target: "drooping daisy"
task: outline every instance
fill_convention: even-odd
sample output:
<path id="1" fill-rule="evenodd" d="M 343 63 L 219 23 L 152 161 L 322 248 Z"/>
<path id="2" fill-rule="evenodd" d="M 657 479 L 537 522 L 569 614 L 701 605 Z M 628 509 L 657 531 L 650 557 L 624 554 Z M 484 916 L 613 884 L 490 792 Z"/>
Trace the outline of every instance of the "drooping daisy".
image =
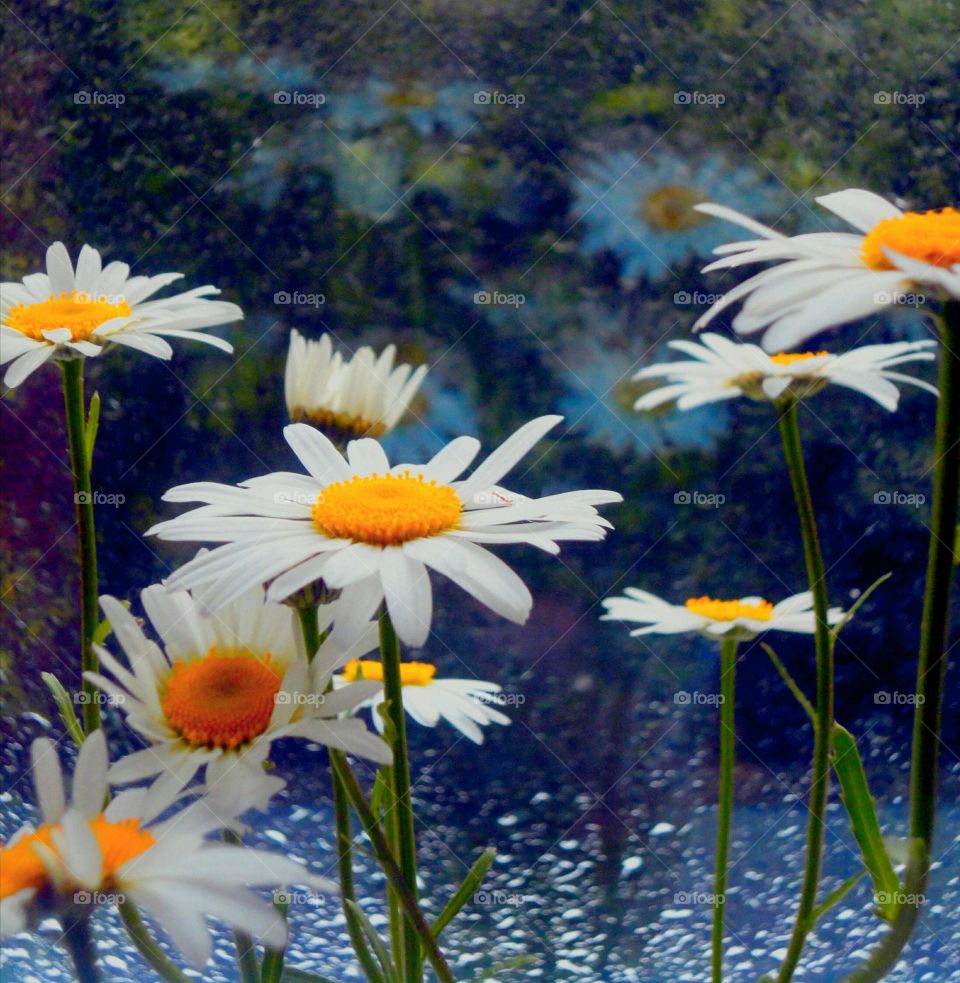
<path id="1" fill-rule="evenodd" d="M 806 592 L 794 595 L 774 605 L 763 598 L 751 596 L 733 600 L 718 600 L 706 596 L 687 599 L 683 606 L 671 604 L 645 591 L 627 587 L 625 597 L 608 598 L 602 602 L 607 612 L 600 620 L 614 620 L 640 623 L 642 627 L 631 630 L 631 636 L 651 634 L 675 634 L 697 632 L 715 640 L 728 634 L 743 640 L 771 630 L 810 634 L 815 631 L 815 618 L 812 593 Z M 837 624 L 844 614 L 839 608 L 831 608 L 828 613 L 829 624 Z"/>
<path id="2" fill-rule="evenodd" d="M 294 421 L 307 420 L 337 441 L 366 436 L 380 437 L 394 428 L 409 407 L 427 372 L 426 365 L 415 368 L 406 364 L 395 365 L 397 347 L 391 343 L 377 357 L 371 347 L 361 347 L 348 359 L 334 349 L 330 336 L 324 333 L 318 341 L 307 340 L 294 329 L 291 333 L 285 376 L 285 394 L 289 415 Z"/>
<path id="3" fill-rule="evenodd" d="M 339 663 L 336 654 L 324 648 L 309 667 L 293 608 L 265 601 L 263 588 L 254 585 L 211 617 L 202 617 L 203 598 L 153 585 L 141 593 L 142 604 L 163 647 L 148 639 L 131 613 L 113 597 L 101 597 L 101 606 L 128 661 L 129 670 L 101 646 L 97 651 L 109 676 L 88 672 L 86 676 L 115 698 L 127 721 L 150 745 L 113 764 L 110 782 L 123 784 L 154 777 L 153 795 L 162 797 L 187 785 L 203 769 L 208 790 L 224 786 L 253 789 L 262 784 L 263 768 L 274 740 L 298 736 L 386 764 L 392 759 L 388 746 L 356 720 L 337 718 L 367 700 L 376 686 L 348 688 L 324 698 L 322 690 Z M 326 629 L 336 613 L 336 605 L 322 605 L 320 627 Z"/>
<path id="4" fill-rule="evenodd" d="M 99 251 L 84 244 L 74 268 L 64 244 L 56 241 L 46 252 L 46 272 L 27 275 L 21 283 L 5 282 L 0 285 L 0 365 L 11 361 L 3 382 L 12 389 L 51 358 L 97 357 L 110 343 L 125 345 L 167 360 L 173 353 L 165 337 L 192 338 L 231 353 L 233 349 L 229 342 L 197 330 L 240 320 L 243 312 L 233 303 L 206 299 L 220 292 L 214 286 L 205 286 L 164 298 L 148 300 L 154 293 L 183 276 L 179 273 L 131 277 L 128 264 L 116 260 L 103 267 Z"/>
<path id="5" fill-rule="evenodd" d="M 586 166 L 583 179 L 577 183 L 574 212 L 587 229 L 581 248 L 590 255 L 609 250 L 621 260 L 621 276 L 628 281 L 643 275 L 655 279 L 670 275 L 673 268 L 696 256 L 705 255 L 723 240 L 723 226 L 696 211 L 693 207 L 722 193 L 733 196 L 744 209 L 777 215 L 778 194 L 768 181 L 749 168 L 732 166 L 719 155 L 697 162 L 660 146 L 648 152 L 616 151 Z"/>
<path id="6" fill-rule="evenodd" d="M 458 731 L 475 743 L 483 744 L 484 736 L 481 728 L 492 723 L 508 725 L 511 719 L 490 705 L 496 702 L 503 688 L 496 683 L 473 679 L 435 678 L 436 667 L 429 663 L 411 661 L 400 663 L 404 710 L 419 724 L 434 728 L 442 718 L 447 721 Z M 353 659 L 345 665 L 342 674 L 334 677 L 336 687 L 348 686 L 362 680 L 383 683 L 383 665 L 379 660 Z M 385 695 L 382 685 L 377 694 L 362 705 L 371 708 L 371 715 L 377 730 L 384 731 L 384 722 L 378 708 L 384 703 Z"/>
<path id="7" fill-rule="evenodd" d="M 286 427 L 283 434 L 309 474 L 276 473 L 246 481 L 237 487 L 205 482 L 172 488 L 163 498 L 171 502 L 203 502 L 204 506 L 153 527 L 149 532 L 167 540 L 219 542 L 225 544 L 179 568 L 167 583 L 176 590 L 211 584 L 204 601 L 213 610 L 225 605 L 255 584 L 269 583 L 268 599 L 281 600 L 321 578 L 328 587 L 343 591 L 334 631 L 348 638 L 358 634 L 384 599 L 400 639 L 417 648 L 428 638 L 432 614 L 432 593 L 428 567 L 448 577 L 496 613 L 522 625 L 533 606 L 529 589 L 512 569 L 483 547 L 495 543 L 526 543 L 555 554 L 564 540 L 600 541 L 610 526 L 594 506 L 623 500 L 619 494 L 602 490 L 571 491 L 538 499 L 521 496 L 500 487 L 498 483 L 562 417 L 546 416 L 529 422 L 510 437 L 465 479 L 457 480 L 479 452 L 480 442 L 467 436 L 455 439 L 424 465 L 402 464 L 392 468 L 381 446 L 371 438 L 351 441 L 345 459 L 326 435 L 302 423 Z"/>
<path id="8" fill-rule="evenodd" d="M 143 788 L 119 794 L 104 808 L 107 790 L 108 758 L 103 731 L 89 733 L 79 753 L 68 804 L 55 744 L 44 737 L 34 741 L 31 750 L 33 780 L 43 823 L 35 828 L 24 826 L 0 851 L 0 930 L 4 936 L 24 931 L 48 915 L 69 913 L 71 918 L 94 911 L 95 906 L 129 899 L 156 919 L 187 958 L 199 968 L 211 957 L 211 939 L 204 919 L 211 916 L 249 934 L 271 949 L 282 948 L 286 941 L 286 923 L 273 906 L 246 888 L 303 884 L 323 891 L 337 891 L 333 883 L 309 873 L 301 864 L 266 851 L 205 841 L 204 837 L 222 824 L 223 801 L 215 812 L 202 799 L 158 823 L 155 818 L 172 804 L 170 799 L 148 801 Z"/>
<path id="9" fill-rule="evenodd" d="M 668 384 L 643 395 L 634 405 L 638 411 L 648 410 L 674 400 L 681 411 L 742 396 L 758 400 L 776 401 L 786 394 L 799 398 L 811 396 L 830 383 L 863 393 L 891 412 L 897 409 L 900 394 L 896 382 L 910 384 L 937 395 L 937 388 L 924 381 L 892 370 L 903 363 L 934 360 L 934 341 L 908 342 L 862 346 L 839 355 L 820 352 L 769 355 L 756 345 L 734 342 L 718 334 L 706 333 L 701 344 L 682 340 L 668 342 L 669 346 L 690 355 L 692 360 L 659 364 L 643 368 L 634 379 L 664 378 Z"/>
<path id="10" fill-rule="evenodd" d="M 927 289 L 960 298 L 960 212 L 950 207 L 923 212 L 904 212 L 880 196 L 862 189 L 850 189 L 817 198 L 818 203 L 856 228 L 858 233 L 823 232 L 787 237 L 733 209 L 712 203 L 698 205 L 696 210 L 738 224 L 761 238 L 724 244 L 713 251 L 722 257 L 706 267 L 705 271 L 735 268 L 751 263 L 773 261 L 777 263 L 734 287 L 695 323 L 699 329 L 734 302 L 747 298 L 732 324 L 737 333 L 765 332 L 761 345 L 769 352 L 793 348 L 823 330 L 873 314 Z"/>

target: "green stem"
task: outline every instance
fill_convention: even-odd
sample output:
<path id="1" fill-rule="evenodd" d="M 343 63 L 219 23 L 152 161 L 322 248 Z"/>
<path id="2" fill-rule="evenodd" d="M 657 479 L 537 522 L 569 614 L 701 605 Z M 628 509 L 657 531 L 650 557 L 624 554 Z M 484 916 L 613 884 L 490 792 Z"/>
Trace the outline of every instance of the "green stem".
<path id="1" fill-rule="evenodd" d="M 939 320 L 940 338 L 939 395 L 936 425 L 930 538 L 918 660 L 912 746 L 910 793 L 911 838 L 915 848 L 905 876 L 905 891 L 922 899 L 927 885 L 935 827 L 939 746 L 942 721 L 942 702 L 948 661 L 949 617 L 957 534 L 957 514 L 960 501 L 960 301 L 946 301 Z M 847 977 L 846 983 L 876 983 L 896 964 L 918 921 L 921 904 L 900 906 L 894 925 L 864 964 Z"/>
<path id="2" fill-rule="evenodd" d="M 62 941 L 72 959 L 75 969 L 78 983 L 100 983 L 101 977 L 97 961 L 97 953 L 89 915 L 85 914 L 65 926 Z"/>
<path id="3" fill-rule="evenodd" d="M 98 589 L 95 524 L 89 460 L 85 432 L 86 427 L 83 371 L 84 359 L 78 358 L 61 362 L 65 405 L 65 412 L 79 536 L 79 551 L 81 582 L 81 671 L 99 671 L 98 659 L 92 645 L 93 636 L 98 624 Z M 85 733 L 90 733 L 99 727 L 100 717 L 97 687 L 84 678 L 82 684 L 84 697 L 83 716 Z"/>
<path id="4" fill-rule="evenodd" d="M 261 979 L 260 965 L 257 957 L 255 943 L 250 934 L 242 930 L 235 928 L 233 934 L 236 951 L 236 959 L 240 974 L 242 983 L 260 983 Z M 232 830 L 226 829 L 222 833 L 224 841 L 235 846 L 242 846 L 242 838 Z"/>
<path id="5" fill-rule="evenodd" d="M 714 904 L 711 953 L 712 983 L 721 983 L 723 976 L 723 939 L 725 900 L 731 824 L 732 819 L 735 745 L 735 679 L 738 641 L 734 638 L 725 637 L 721 645 L 721 694 L 719 740 L 719 771 L 718 824 L 716 850 Z"/>
<path id="6" fill-rule="evenodd" d="M 391 770 L 397 823 L 398 853 L 401 873 L 417 899 L 417 867 L 415 825 L 412 801 L 409 760 L 402 693 L 400 645 L 385 605 L 379 616 L 380 646 L 384 680 L 384 691 L 393 739 L 393 762 Z M 417 983 L 422 977 L 421 957 L 416 930 L 408 918 L 404 938 L 404 962 L 406 973 L 406 983 Z"/>
<path id="7" fill-rule="evenodd" d="M 384 833 L 372 811 L 360 786 L 347 761 L 343 752 L 330 750 L 331 762 L 342 783 L 352 807 L 356 811 L 373 846 L 380 865 L 395 891 L 408 918 L 415 927 L 418 937 L 440 983 L 455 983 L 455 979 L 440 950 L 435 937 L 418 904 L 416 896 L 411 889 L 395 859 Z"/>
<path id="8" fill-rule="evenodd" d="M 816 689 L 813 756 L 806 843 L 805 871 L 795 921 L 786 956 L 777 977 L 777 983 L 787 983 L 793 976 L 812 924 L 811 916 L 815 908 L 825 830 L 825 816 L 829 790 L 831 741 L 834 710 L 834 678 L 833 655 L 828 617 L 828 593 L 814 510 L 804 463 L 796 401 L 791 400 L 780 408 L 779 422 L 785 457 L 799 518 L 808 582 L 812 593 L 815 619 Z"/>
<path id="9" fill-rule="evenodd" d="M 349 902 L 357 903 L 353 865 L 352 840 L 348 800 L 336 770 L 332 768 L 332 796 L 334 805 L 338 870 L 341 893 L 341 903 L 349 936 L 356 955 L 366 977 L 372 983 L 383 983 L 383 977 L 371 952 L 359 918 Z M 296 608 L 308 658 L 312 659 L 321 644 L 315 605 L 307 605 Z"/>
<path id="10" fill-rule="evenodd" d="M 119 913 L 129 936 L 142 957 L 167 983 L 193 983 L 166 955 L 151 936 L 136 907 L 131 901 L 128 900 L 119 905 Z"/>

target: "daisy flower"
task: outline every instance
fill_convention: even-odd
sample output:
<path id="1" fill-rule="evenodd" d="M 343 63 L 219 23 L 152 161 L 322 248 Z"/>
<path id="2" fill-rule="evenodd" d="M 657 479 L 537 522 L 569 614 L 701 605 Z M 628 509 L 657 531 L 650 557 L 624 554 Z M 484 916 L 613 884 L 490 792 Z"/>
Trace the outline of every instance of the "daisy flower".
<path id="1" fill-rule="evenodd" d="M 696 206 L 698 211 L 738 224 L 761 238 L 725 244 L 713 251 L 722 257 L 706 267 L 705 271 L 728 269 L 758 262 L 776 261 L 778 265 L 754 275 L 731 290 L 696 322 L 695 328 L 702 328 L 721 311 L 741 299 L 747 299 L 732 324 L 737 333 L 765 332 L 762 343 L 767 352 L 795 347 L 822 330 L 877 313 L 926 287 L 956 298 L 960 297 L 960 212 L 951 207 L 923 212 L 904 212 L 880 196 L 862 189 L 850 189 L 817 198 L 818 203 L 857 229 L 856 233 L 824 232 L 787 237 L 730 208 L 710 203 Z"/>
<path id="2" fill-rule="evenodd" d="M 89 672 L 85 676 L 113 697 L 131 727 L 150 744 L 113 764 L 109 780 L 121 784 L 154 778 L 153 795 L 161 798 L 184 787 L 203 768 L 207 788 L 255 788 L 264 781 L 263 765 L 275 740 L 296 736 L 388 764 L 392 757 L 387 745 L 356 720 L 337 718 L 366 700 L 377 687 L 367 685 L 324 696 L 323 689 L 339 663 L 339 653 L 322 648 L 310 667 L 304 651 L 294 609 L 266 601 L 262 587 L 253 586 L 211 617 L 202 617 L 202 598 L 152 585 L 141 593 L 142 604 L 163 648 L 147 638 L 134 616 L 114 597 L 101 597 L 101 606 L 126 657 L 129 669 L 101 646 L 97 652 L 108 675 Z M 326 629 L 336 612 L 335 604 L 320 606 L 321 630 Z M 274 793 L 281 785 L 274 779 Z"/>
<path id="3" fill-rule="evenodd" d="M 744 641 L 769 630 L 777 630 L 811 635 L 815 630 L 815 618 L 812 593 L 806 592 L 794 595 L 774 605 L 763 598 L 751 596 L 733 600 L 718 600 L 706 596 L 687 599 L 682 606 L 671 604 L 647 592 L 634 588 L 626 588 L 626 596 L 606 599 L 602 602 L 607 611 L 600 619 L 641 623 L 642 627 L 631 630 L 630 635 L 698 633 L 715 640 L 729 635 Z M 831 625 L 839 622 L 844 614 L 839 608 L 830 608 L 827 619 Z"/>
<path id="4" fill-rule="evenodd" d="M 427 372 L 427 366 L 395 365 L 396 345 L 389 344 L 378 357 L 370 347 L 360 347 L 348 361 L 339 351 L 334 351 L 330 336 L 324 333 L 318 341 L 308 341 L 294 329 L 291 334 L 285 374 L 285 394 L 289 415 L 294 421 L 305 420 L 329 434 L 336 441 L 365 436 L 380 437 L 392 430 L 407 411 Z"/>
<path id="5" fill-rule="evenodd" d="M 910 384 L 937 395 L 937 388 L 924 381 L 891 369 L 904 363 L 933 360 L 934 341 L 907 342 L 861 346 L 840 355 L 820 352 L 769 355 L 756 345 L 733 342 L 718 334 L 706 333 L 701 344 L 682 340 L 668 342 L 669 346 L 691 356 L 691 360 L 648 366 L 636 374 L 635 381 L 663 377 L 668 384 L 643 395 L 633 406 L 639 411 L 652 409 L 672 400 L 683 410 L 742 396 L 758 400 L 776 401 L 786 394 L 795 398 L 811 396 L 830 383 L 863 393 L 891 412 L 897 409 L 900 394 L 895 382 Z"/>
<path id="6" fill-rule="evenodd" d="M 476 744 L 483 744 L 484 736 L 481 728 L 492 723 L 507 725 L 511 719 L 490 705 L 502 691 L 502 687 L 495 683 L 472 679 L 459 679 L 435 678 L 436 666 L 428 663 L 411 661 L 400 663 L 404 710 L 420 725 L 434 728 L 442 718 Z M 361 681 L 383 682 L 383 666 L 379 660 L 354 659 L 345 664 L 342 675 L 334 676 L 335 687 L 349 686 Z M 378 709 L 386 699 L 382 685 L 376 695 L 363 703 L 362 707 L 370 707 L 373 721 L 379 731 L 383 732 L 384 722 Z"/>
<path id="7" fill-rule="evenodd" d="M 176 487 L 163 496 L 167 502 L 203 502 L 202 507 L 153 527 L 148 533 L 168 540 L 218 542 L 224 544 L 178 569 L 167 583 L 175 590 L 211 584 L 204 601 L 212 610 L 224 606 L 254 585 L 268 583 L 268 599 L 280 601 L 321 578 L 328 588 L 343 590 L 334 630 L 349 639 L 359 633 L 384 599 L 400 639 L 417 648 L 428 638 L 432 614 L 432 592 L 428 567 L 442 573 L 496 613 L 516 623 L 525 623 L 533 604 L 530 592 L 515 571 L 483 547 L 497 543 L 531 544 L 555 555 L 562 540 L 601 541 L 610 525 L 594 506 L 623 500 L 619 494 L 603 490 L 572 491 L 540 498 L 527 498 L 501 488 L 497 483 L 563 418 L 549 415 L 529 422 L 510 437 L 465 479 L 459 477 L 479 453 L 480 442 L 470 437 L 456 438 L 424 465 L 402 464 L 392 467 L 379 443 L 370 438 L 349 442 L 346 459 L 323 433 L 302 423 L 285 427 L 285 438 L 309 474 L 274 473 L 244 482 L 238 487 L 202 482 Z"/>
<path id="8" fill-rule="evenodd" d="M 672 267 L 708 253 L 723 241 L 723 226 L 698 212 L 693 206 L 723 192 L 732 196 L 744 210 L 768 212 L 775 208 L 778 196 L 770 183 L 749 168 L 731 166 L 724 158 L 715 155 L 698 162 L 660 147 L 651 154 L 617 151 L 589 164 L 578 184 L 574 215 L 585 224 L 586 234 L 581 247 L 588 255 L 611 251 L 621 262 L 621 275 L 630 282 L 642 275 L 654 279 L 669 275 Z"/>
<path id="9" fill-rule="evenodd" d="M 0 923 L 3 935 L 20 933 L 51 913 L 92 911 L 96 904 L 131 901 L 155 918 L 187 958 L 199 968 L 211 957 L 211 939 L 204 920 L 209 915 L 247 933 L 271 949 L 281 949 L 286 943 L 286 923 L 272 905 L 246 888 L 303 884 L 325 891 L 337 891 L 335 884 L 315 876 L 293 860 L 265 851 L 205 841 L 205 836 L 223 823 L 202 799 L 159 823 L 155 818 L 170 806 L 171 800 L 155 800 L 148 810 L 144 789 L 126 791 L 103 806 L 107 792 L 108 756 L 103 731 L 92 731 L 81 748 L 72 780 L 72 795 L 68 803 L 55 744 L 44 737 L 34 741 L 31 750 L 33 781 L 43 822 L 37 827 L 24 826 L 0 851 Z"/>
<path id="10" fill-rule="evenodd" d="M 165 337 L 192 338 L 231 353 L 233 349 L 229 342 L 197 330 L 223 324 L 242 318 L 241 309 L 232 303 L 205 299 L 220 292 L 214 286 L 204 286 L 165 298 L 146 300 L 159 290 L 183 276 L 179 273 L 131 277 L 128 264 L 116 260 L 103 267 L 99 251 L 87 245 L 82 246 L 75 269 L 63 242 L 56 242 L 46 251 L 46 272 L 27 275 L 21 283 L 5 282 L 0 285 L 0 364 L 11 362 L 3 383 L 13 389 L 50 358 L 97 357 L 110 343 L 125 345 L 166 360 L 173 355 Z"/>

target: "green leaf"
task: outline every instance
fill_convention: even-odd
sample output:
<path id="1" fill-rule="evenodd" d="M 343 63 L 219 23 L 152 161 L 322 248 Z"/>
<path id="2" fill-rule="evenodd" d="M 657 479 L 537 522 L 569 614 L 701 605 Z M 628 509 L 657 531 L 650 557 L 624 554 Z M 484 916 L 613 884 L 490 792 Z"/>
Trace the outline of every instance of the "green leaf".
<path id="1" fill-rule="evenodd" d="M 816 716 L 813 706 L 793 679 L 786 667 L 775 651 L 767 643 L 761 642 L 761 646 L 768 655 L 791 692 L 806 712 L 814 724 L 816 723 Z"/>
<path id="2" fill-rule="evenodd" d="M 281 983 L 338 983 L 330 978 L 292 967 L 284 967 L 281 979 Z"/>
<path id="3" fill-rule="evenodd" d="M 50 691 L 58 710 L 60 716 L 69 734 L 78 748 L 83 744 L 84 738 L 83 729 L 76 714 L 72 697 L 65 689 L 55 675 L 49 672 L 42 672 L 41 678 Z"/>
<path id="4" fill-rule="evenodd" d="M 811 931 L 820 918 L 847 895 L 860 881 L 866 874 L 866 870 L 861 870 L 849 878 L 838 888 L 829 895 L 810 915 L 808 922 Z"/>
<path id="5" fill-rule="evenodd" d="M 364 932 L 373 948 L 388 983 L 399 983 L 399 978 L 395 967 L 387 950 L 379 936 L 360 906 L 351 900 L 345 900 L 345 904 L 354 912 L 360 922 Z"/>
<path id="6" fill-rule="evenodd" d="M 886 848 L 876 813 L 875 802 L 870 792 L 865 770 L 853 735 L 839 724 L 833 724 L 833 767 L 841 787 L 841 796 L 850 819 L 852 829 L 871 877 L 880 915 L 886 920 L 892 922 L 897 910 L 901 886 Z"/>
<path id="7" fill-rule="evenodd" d="M 92 457 L 99 426 L 100 408 L 100 398 L 98 393 L 94 393 L 90 401 L 86 423 L 84 427 L 84 442 L 87 471 L 89 472 L 92 466 Z"/>
<path id="8" fill-rule="evenodd" d="M 284 969 L 285 949 L 276 950 L 265 949 L 261 967 L 261 983 L 280 983 Z M 288 904 L 282 892 L 279 896 L 275 895 L 274 906 L 286 922 L 287 916 Z"/>
<path id="9" fill-rule="evenodd" d="M 444 907 L 433 924 L 432 929 L 434 936 L 439 938 L 442 932 L 464 906 L 476 893 L 494 860 L 496 856 L 496 850 L 492 848 L 487 848 L 470 869 L 460 886 Z"/>
<path id="10" fill-rule="evenodd" d="M 479 981 L 492 979 L 501 974 L 508 971 L 538 964 L 539 958 L 531 954 L 523 954 L 503 960 L 484 970 L 474 977 L 475 980 Z"/>
<path id="11" fill-rule="evenodd" d="M 92 642 L 99 645 L 103 644 L 112 631 L 112 627 L 108 619 L 104 618 L 99 623 L 94 631 L 92 638 Z M 129 602 L 123 602 L 125 607 L 129 607 Z"/>
<path id="12" fill-rule="evenodd" d="M 853 618 L 859 609 L 869 598 L 875 590 L 893 576 L 892 571 L 880 577 L 864 591 L 836 625 L 831 628 L 831 643 L 835 644 L 836 640 L 840 633 Z"/>

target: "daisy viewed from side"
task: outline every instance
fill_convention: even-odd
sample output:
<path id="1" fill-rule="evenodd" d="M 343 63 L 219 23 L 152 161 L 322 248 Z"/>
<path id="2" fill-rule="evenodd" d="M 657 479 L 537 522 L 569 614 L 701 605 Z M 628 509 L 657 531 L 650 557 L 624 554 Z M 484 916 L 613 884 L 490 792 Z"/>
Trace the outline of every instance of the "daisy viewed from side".
<path id="1" fill-rule="evenodd" d="M 321 578 L 328 588 L 343 590 L 335 631 L 347 639 L 359 634 L 384 599 L 398 636 L 409 645 L 420 648 L 428 637 L 432 616 L 432 591 L 428 568 L 445 575 L 497 614 L 522 625 L 533 607 L 529 589 L 513 570 L 484 547 L 495 544 L 530 544 L 555 555 L 562 540 L 601 541 L 611 524 L 598 514 L 596 506 L 623 500 L 618 493 L 602 490 L 570 491 L 541 498 L 527 498 L 498 486 L 501 479 L 563 418 L 549 415 L 529 422 L 512 435 L 465 479 L 459 477 L 479 453 L 480 442 L 470 437 L 456 438 L 425 464 L 391 466 L 380 444 L 369 438 L 349 442 L 346 459 L 323 433 L 302 423 L 288 426 L 283 433 L 308 474 L 275 473 L 243 482 L 239 487 L 203 482 L 176 487 L 165 494 L 165 501 L 205 503 L 199 508 L 157 525 L 147 532 L 171 541 L 204 541 L 224 544 L 178 569 L 167 583 L 174 590 L 210 585 L 204 601 L 213 611 L 255 585 L 267 583 L 269 600 L 282 600 Z"/>
<path id="2" fill-rule="evenodd" d="M 815 630 L 815 618 L 812 593 L 801 592 L 775 604 L 760 597 L 751 596 L 732 600 L 718 600 L 706 596 L 690 598 L 682 605 L 671 604 L 645 591 L 635 588 L 626 588 L 624 597 L 609 598 L 602 601 L 607 613 L 600 619 L 640 623 L 641 627 L 631 630 L 631 636 L 696 632 L 714 640 L 727 636 L 745 640 L 767 631 L 775 630 L 811 635 Z M 844 614 L 839 608 L 830 608 L 828 618 L 830 625 L 838 624 Z"/>
<path id="3" fill-rule="evenodd" d="M 0 851 L 0 924 L 3 936 L 20 933 L 52 913 L 75 920 L 92 912 L 96 904 L 118 903 L 127 898 L 155 918 L 187 958 L 199 968 L 209 960 L 213 948 L 205 918 L 210 916 L 248 933 L 269 948 L 281 949 L 286 941 L 286 922 L 271 904 L 247 888 L 303 884 L 324 891 L 337 891 L 333 882 L 315 876 L 299 863 L 267 851 L 205 841 L 205 837 L 225 821 L 201 800 L 158 823 L 156 817 L 170 807 L 172 799 L 147 801 L 145 789 L 130 790 L 117 796 L 104 808 L 109 760 L 102 730 L 89 733 L 78 755 L 69 803 L 54 743 L 44 737 L 34 741 L 31 750 L 33 779 L 42 821 L 38 827 L 23 826 Z"/>
<path id="4" fill-rule="evenodd" d="M 307 340 L 294 329 L 291 333 L 285 376 L 285 397 L 291 420 L 309 422 L 338 441 L 367 436 L 380 437 L 393 429 L 408 409 L 427 372 L 426 365 L 414 369 L 408 364 L 395 365 L 396 345 L 388 345 L 378 357 L 370 347 L 359 348 L 349 360 L 334 349 L 329 335 L 324 333 L 318 341 Z"/>
<path id="5" fill-rule="evenodd" d="M 3 383 L 13 389 L 51 358 L 98 357 L 110 343 L 124 345 L 167 360 L 173 352 L 165 338 L 191 338 L 232 353 L 230 343 L 200 330 L 240 319 L 243 313 L 235 304 L 207 299 L 220 292 L 213 286 L 205 286 L 163 298 L 148 300 L 159 290 L 183 276 L 179 273 L 166 273 L 153 276 L 130 276 L 130 267 L 116 260 L 103 267 L 99 251 L 86 244 L 82 247 L 75 268 L 63 243 L 55 242 L 46 252 L 46 272 L 29 274 L 20 282 L 3 282 L 0 288 L 0 364 L 10 363 Z"/>
<path id="6" fill-rule="evenodd" d="M 830 383 L 863 393 L 891 412 L 897 409 L 900 393 L 895 383 L 911 384 L 937 396 L 937 388 L 920 379 L 892 370 L 903 363 L 933 361 L 936 342 L 929 341 L 868 345 L 837 355 L 825 351 L 768 355 L 757 345 L 734 342 L 718 334 L 705 333 L 701 344 L 684 340 L 670 341 L 669 346 L 688 355 L 692 359 L 648 366 L 635 375 L 635 381 L 662 377 L 667 384 L 643 395 L 633 406 L 637 411 L 646 411 L 673 400 L 681 410 L 744 396 L 758 400 L 775 401 L 786 395 L 798 398 L 811 396 Z"/>
<path id="7" fill-rule="evenodd" d="M 473 679 L 436 678 L 436 667 L 431 663 L 408 661 L 400 664 L 404 709 L 420 726 L 435 727 L 442 718 L 477 745 L 482 744 L 484 739 L 482 728 L 492 723 L 508 725 L 511 719 L 490 705 L 496 702 L 503 689 L 499 684 Z M 353 685 L 359 681 L 383 682 L 383 665 L 379 660 L 353 659 L 345 665 L 341 674 L 334 677 L 336 687 Z M 371 716 L 377 729 L 382 732 L 384 725 L 379 708 L 386 699 L 382 685 L 376 695 L 361 705 L 371 708 Z"/>
<path id="8" fill-rule="evenodd" d="M 203 593 L 169 592 L 159 584 L 144 589 L 140 600 L 163 647 L 148 639 L 132 614 L 113 597 L 101 597 L 101 606 L 126 657 L 129 669 L 102 647 L 97 650 L 107 675 L 87 672 L 87 677 L 111 696 L 124 713 L 127 724 L 150 744 L 113 764 L 110 781 L 121 784 L 155 778 L 152 795 L 162 798 L 186 786 L 203 769 L 207 788 L 221 794 L 233 787 L 249 790 L 248 796 L 263 795 L 265 776 L 262 768 L 276 739 L 300 737 L 386 764 L 392 760 L 389 747 L 356 719 L 338 719 L 367 700 L 378 687 L 368 683 L 324 696 L 323 689 L 344 656 L 326 645 L 308 666 L 293 608 L 265 601 L 263 588 L 254 585 L 211 617 L 203 617 Z M 337 605 L 320 606 L 320 629 L 324 631 L 335 616 Z M 283 784 L 270 775 L 273 793 Z"/>
<path id="9" fill-rule="evenodd" d="M 735 210 L 711 202 L 695 206 L 700 212 L 738 224 L 760 238 L 724 244 L 713 251 L 721 257 L 706 267 L 704 272 L 734 268 L 757 262 L 778 263 L 732 288 L 695 323 L 699 330 L 727 307 L 743 299 L 743 307 L 732 323 L 738 333 L 764 332 L 763 349 L 774 352 L 795 347 L 822 330 L 870 315 L 897 303 L 904 295 L 927 289 L 960 299 L 960 213 L 954 208 L 905 213 L 881 196 L 862 189 L 849 189 L 817 198 L 817 202 L 854 227 L 857 233 L 823 232 L 788 237 Z"/>

